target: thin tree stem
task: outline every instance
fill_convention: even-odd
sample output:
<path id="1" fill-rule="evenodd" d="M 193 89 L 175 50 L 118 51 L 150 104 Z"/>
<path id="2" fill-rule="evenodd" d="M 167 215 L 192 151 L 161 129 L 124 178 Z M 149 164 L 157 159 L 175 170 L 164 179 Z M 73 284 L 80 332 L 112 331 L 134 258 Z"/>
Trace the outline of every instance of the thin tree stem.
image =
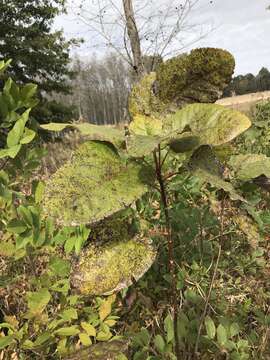
<path id="1" fill-rule="evenodd" d="M 168 246 L 168 265 L 171 278 L 171 303 L 173 311 L 174 336 L 175 338 L 175 353 L 177 360 L 181 360 L 181 356 L 180 351 L 178 334 L 177 327 L 177 316 L 178 308 L 177 304 L 176 271 L 174 257 L 174 242 L 172 234 L 172 228 L 171 223 L 168 206 L 168 201 L 167 192 L 164 179 L 162 173 L 162 168 L 160 146 L 158 152 L 154 152 L 154 158 L 156 170 L 156 174 L 160 189 L 161 199 L 165 217 L 166 231 L 167 240 Z"/>
<path id="2" fill-rule="evenodd" d="M 220 242 L 218 248 L 218 252 L 212 276 L 210 285 L 206 299 L 204 309 L 201 317 L 197 336 L 195 345 L 194 352 L 195 357 L 199 358 L 201 356 L 198 352 L 201 333 L 205 317 L 206 317 L 207 312 L 213 287 L 216 277 L 220 259 L 221 255 L 222 245 L 224 233 L 224 199 L 223 197 L 221 205 L 220 222 Z"/>

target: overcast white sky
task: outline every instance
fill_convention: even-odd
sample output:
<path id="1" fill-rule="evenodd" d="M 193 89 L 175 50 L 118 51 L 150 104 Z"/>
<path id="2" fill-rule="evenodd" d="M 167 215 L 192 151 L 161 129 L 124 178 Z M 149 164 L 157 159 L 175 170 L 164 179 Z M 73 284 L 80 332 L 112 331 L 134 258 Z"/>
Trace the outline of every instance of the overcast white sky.
<path id="1" fill-rule="evenodd" d="M 205 38 L 192 46 L 195 47 L 204 46 L 219 47 L 229 50 L 235 56 L 236 62 L 236 74 L 242 74 L 250 72 L 257 73 L 262 66 L 270 67 L 270 12 L 265 9 L 270 4 L 270 0 L 200 0 L 197 8 L 192 14 L 191 21 L 203 24 L 214 26 L 214 30 Z M 80 49 L 75 51 L 85 56 L 91 56 L 95 51 L 92 45 L 92 36 L 88 28 L 77 19 L 73 11 L 70 10 L 68 15 L 63 15 L 57 19 L 56 28 L 63 28 L 67 38 L 79 36 L 85 38 L 85 43 Z M 80 1 L 81 0 L 72 0 L 73 5 Z M 157 7 L 160 0 L 157 0 L 154 3 Z M 85 3 L 90 2 L 93 0 L 85 0 Z"/>

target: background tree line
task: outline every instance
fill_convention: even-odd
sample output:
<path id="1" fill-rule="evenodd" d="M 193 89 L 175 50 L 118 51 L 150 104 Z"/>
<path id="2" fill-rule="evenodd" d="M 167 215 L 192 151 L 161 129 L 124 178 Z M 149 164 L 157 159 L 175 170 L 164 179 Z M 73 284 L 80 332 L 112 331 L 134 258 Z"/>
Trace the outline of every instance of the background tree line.
<path id="1" fill-rule="evenodd" d="M 132 76 L 130 69 L 118 55 L 111 53 L 101 58 L 93 57 L 89 59 L 83 59 L 76 56 L 73 62 L 72 69 L 77 75 L 74 79 L 70 80 L 70 85 L 73 90 L 70 95 L 60 94 L 53 94 L 54 99 L 58 102 L 68 104 L 75 107 L 76 111 L 75 118 L 84 119 L 97 124 L 116 124 L 123 120 L 127 115 L 127 101 L 132 83 Z"/>
<path id="2" fill-rule="evenodd" d="M 270 90 L 270 73 L 268 69 L 263 67 L 256 76 L 251 73 L 244 75 L 239 75 L 233 78 L 231 82 L 224 92 L 223 97 L 227 97 L 235 95 L 240 95 L 257 92 Z"/>

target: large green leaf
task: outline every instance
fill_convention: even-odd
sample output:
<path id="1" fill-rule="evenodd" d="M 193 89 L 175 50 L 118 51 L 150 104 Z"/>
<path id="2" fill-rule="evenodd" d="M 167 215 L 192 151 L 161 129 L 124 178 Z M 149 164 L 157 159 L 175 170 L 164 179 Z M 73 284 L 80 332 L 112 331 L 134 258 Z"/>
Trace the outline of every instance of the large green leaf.
<path id="1" fill-rule="evenodd" d="M 215 104 L 191 104 L 164 119 L 164 130 L 172 135 L 183 134 L 184 130 L 190 132 L 193 136 L 198 137 L 200 145 L 204 145 L 205 144 L 217 146 L 228 142 L 232 140 L 250 127 L 251 123 L 247 116 L 237 111 L 223 107 L 223 106 Z"/>
<path id="2" fill-rule="evenodd" d="M 233 186 L 230 182 L 224 180 L 223 175 L 223 169 L 222 165 L 219 160 L 215 155 L 212 150 L 210 146 L 205 145 L 197 149 L 193 155 L 189 163 L 190 169 L 194 175 L 202 179 L 203 181 L 212 185 L 218 189 L 222 189 L 226 192 L 229 193 L 232 200 L 238 200 L 245 201 L 236 191 Z"/>
<path id="3" fill-rule="evenodd" d="M 132 121 L 129 126 L 130 137 L 129 135 L 126 141 L 128 154 L 132 157 L 139 158 L 148 155 L 154 151 L 163 141 L 166 146 L 167 135 L 164 136 L 163 123 L 162 121 L 149 116 L 141 115 L 135 115 Z"/>
<path id="4" fill-rule="evenodd" d="M 90 245 L 82 252 L 79 261 L 73 265 L 73 271 L 71 279 L 74 288 L 84 295 L 100 295 L 118 291 L 131 285 L 133 279 L 138 280 L 150 267 L 154 261 L 156 256 L 156 250 L 147 238 L 141 238 L 130 226 L 130 221 L 123 219 L 119 214 L 97 224 L 92 227 L 89 238 Z M 110 313 L 109 309 L 104 307 L 100 309 L 100 316 L 102 320 Z"/>
<path id="5" fill-rule="evenodd" d="M 149 116 L 141 115 L 136 115 L 130 125 L 129 128 L 131 135 L 127 142 L 128 146 L 128 151 L 131 156 L 140 157 L 147 155 L 156 149 L 159 144 L 163 146 L 169 144 L 172 150 L 177 153 L 193 151 L 201 145 L 220 145 L 229 142 L 248 128 L 251 124 L 249 119 L 244 115 L 234 110 L 228 109 L 220 105 L 212 104 L 191 104 L 173 114 L 166 117 L 162 121 Z"/>
<path id="6" fill-rule="evenodd" d="M 132 279 L 139 280 L 153 264 L 156 254 L 152 246 L 144 239 L 134 238 L 129 240 L 124 239 L 116 241 L 112 241 L 107 244 L 96 245 L 92 244 L 83 252 L 72 278 L 73 287 L 78 289 L 81 294 L 89 296 L 106 294 L 120 290 L 129 286 L 133 283 Z"/>
<path id="7" fill-rule="evenodd" d="M 152 117 L 143 115 L 135 115 L 132 121 L 129 126 L 129 129 L 131 133 L 138 135 L 145 135 L 143 136 L 149 135 L 151 136 L 162 135 L 163 131 L 163 124 L 161 120 L 160 119 L 156 119 Z"/>
<path id="8" fill-rule="evenodd" d="M 30 99 L 36 94 L 38 86 L 36 84 L 30 83 L 28 84 L 27 84 L 21 89 L 21 93 L 20 95 L 23 101 L 25 101 Z"/>
<path id="9" fill-rule="evenodd" d="M 265 175 L 265 176 L 270 178 L 270 158 L 265 155 L 261 154 L 242 154 L 240 155 L 236 155 L 231 157 L 229 164 L 233 169 L 235 173 L 236 178 L 243 181 L 247 181 L 256 178 L 261 175 Z"/>
<path id="10" fill-rule="evenodd" d="M 85 136 L 90 140 L 94 140 L 111 142 L 115 147 L 120 148 L 124 146 L 125 140 L 125 135 L 124 130 L 117 129 L 107 125 L 96 125 L 89 123 L 80 123 L 76 124 L 76 123 L 71 124 L 53 123 L 48 123 L 50 124 L 41 125 L 41 129 L 42 128 L 46 130 L 59 132 L 63 130 L 68 127 L 72 127 L 80 131 L 81 134 Z"/>
<path id="11" fill-rule="evenodd" d="M 65 165 L 58 170 L 47 183 L 43 201 L 45 214 L 54 218 L 59 224 L 75 226 L 82 224 L 88 224 L 96 222 L 128 206 L 149 190 L 147 185 L 152 179 L 152 175 L 144 165 L 140 165 L 132 161 L 127 162 L 120 158 L 113 148 L 104 143 L 89 141 L 80 146 L 75 152 L 70 162 Z"/>
<path id="12" fill-rule="evenodd" d="M 132 135 L 128 138 L 127 143 L 127 151 L 130 157 L 139 158 L 146 156 L 153 152 L 163 140 L 164 139 L 158 136 L 138 135 Z"/>
<path id="13" fill-rule="evenodd" d="M 8 231 L 16 234 L 20 234 L 24 232 L 27 228 L 27 226 L 23 221 L 15 219 L 12 219 L 7 225 L 7 229 Z"/>

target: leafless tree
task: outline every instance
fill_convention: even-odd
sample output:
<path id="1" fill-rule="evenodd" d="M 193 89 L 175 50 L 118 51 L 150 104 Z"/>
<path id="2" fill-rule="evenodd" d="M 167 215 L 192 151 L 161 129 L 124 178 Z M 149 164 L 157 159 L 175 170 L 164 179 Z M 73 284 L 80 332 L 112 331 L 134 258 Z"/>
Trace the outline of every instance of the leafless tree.
<path id="1" fill-rule="evenodd" d="M 89 59 L 82 59 L 77 56 L 73 62 L 73 69 L 77 74 L 76 78 L 72 80 L 71 85 L 73 89 L 73 95 L 58 98 L 60 97 L 55 93 L 54 98 L 71 105 L 75 105 L 78 118 L 98 124 L 117 124 L 125 120 L 127 113 L 127 99 L 132 83 L 132 75 L 128 66 L 117 54 L 110 53 L 100 59 L 94 56 Z"/>
<path id="2" fill-rule="evenodd" d="M 93 46 L 99 46 L 102 44 L 116 51 L 135 71 L 139 76 L 143 74 L 145 70 L 143 64 L 143 56 L 149 55 L 156 59 L 169 57 L 179 53 L 185 48 L 205 36 L 208 31 L 202 24 L 192 23 L 190 15 L 201 0 L 90 0 L 79 0 L 79 6 L 70 4 L 71 8 L 83 23 L 88 26 L 91 34 L 91 41 Z"/>

